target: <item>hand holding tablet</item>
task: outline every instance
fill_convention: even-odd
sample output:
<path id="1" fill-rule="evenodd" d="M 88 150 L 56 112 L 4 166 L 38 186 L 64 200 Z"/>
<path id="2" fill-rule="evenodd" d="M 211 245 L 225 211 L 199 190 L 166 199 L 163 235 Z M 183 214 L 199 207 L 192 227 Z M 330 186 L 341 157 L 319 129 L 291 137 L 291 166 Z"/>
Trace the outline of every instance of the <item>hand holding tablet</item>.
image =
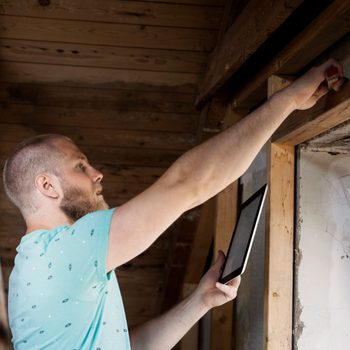
<path id="1" fill-rule="evenodd" d="M 268 186 L 266 184 L 241 205 L 236 224 L 225 261 L 222 269 L 222 273 L 219 279 L 220 283 L 225 284 L 234 278 L 242 274 L 246 267 L 250 252 L 257 228 L 266 196 Z"/>

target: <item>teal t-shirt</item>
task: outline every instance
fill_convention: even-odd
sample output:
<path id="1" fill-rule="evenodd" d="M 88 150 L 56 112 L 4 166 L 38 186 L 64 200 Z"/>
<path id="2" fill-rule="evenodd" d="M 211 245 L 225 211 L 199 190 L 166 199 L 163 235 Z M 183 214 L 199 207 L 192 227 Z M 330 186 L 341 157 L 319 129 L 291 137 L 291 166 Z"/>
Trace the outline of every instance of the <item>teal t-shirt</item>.
<path id="1" fill-rule="evenodd" d="M 37 230 L 23 236 L 17 250 L 14 268 L 11 273 L 9 283 L 9 321 L 13 337 L 12 342 L 16 350 L 54 349 L 75 350 L 81 349 L 102 350 L 130 350 L 129 334 L 122 299 L 114 271 L 106 274 L 106 261 L 108 249 L 108 238 L 111 219 L 114 209 L 97 211 L 86 215 L 70 226 L 63 225 L 51 230 Z"/>

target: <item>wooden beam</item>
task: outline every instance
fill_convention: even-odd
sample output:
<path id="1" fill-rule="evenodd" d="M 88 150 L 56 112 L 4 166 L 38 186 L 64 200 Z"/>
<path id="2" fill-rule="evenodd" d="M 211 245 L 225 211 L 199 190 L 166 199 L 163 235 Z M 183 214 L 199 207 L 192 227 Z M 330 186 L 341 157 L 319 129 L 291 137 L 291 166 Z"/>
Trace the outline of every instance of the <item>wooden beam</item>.
<path id="1" fill-rule="evenodd" d="M 302 31 L 284 48 L 255 76 L 249 81 L 245 85 L 233 98 L 233 105 L 237 108 L 251 108 L 262 101 L 266 95 L 266 91 L 261 90 L 267 79 L 272 75 L 294 75 L 297 73 L 319 55 L 347 33 L 350 31 L 350 1 L 334 0 L 325 10 Z"/>
<path id="2" fill-rule="evenodd" d="M 71 87 L 42 84 L 28 83 L 30 84 L 0 83 L 0 100 L 5 108 L 7 104 L 16 104 L 35 105 L 35 107 L 44 106 L 67 108 L 71 109 L 73 108 L 99 110 L 112 110 L 118 113 L 133 112 L 144 112 L 185 113 L 196 114 L 193 104 L 195 95 L 183 93 L 156 92 L 144 90 L 104 89 L 89 87 Z"/>
<path id="3" fill-rule="evenodd" d="M 45 17 L 35 18 L 32 17 L 0 15 L 2 36 L 11 39 L 61 42 L 86 44 L 91 45 L 103 45 L 160 49 L 168 49 L 198 51 L 209 51 L 214 47 L 217 30 L 168 27 L 162 27 L 161 30 L 156 26 L 129 24 L 110 23 L 87 21 L 74 21 L 62 19 L 50 19 Z"/>
<path id="4" fill-rule="evenodd" d="M 268 159 L 268 175 L 269 191 L 267 203 L 266 242 L 266 272 L 265 295 L 265 344 L 264 348 L 267 350 L 291 350 L 292 346 L 292 316 L 293 294 L 293 255 L 294 191 L 294 146 L 271 143 L 268 147 L 267 153 Z M 269 80 L 269 88 L 268 95 L 270 96 L 275 92 L 286 86 L 289 83 L 278 77 L 272 76 Z"/>
<path id="5" fill-rule="evenodd" d="M 194 236 L 194 240 L 192 244 L 191 251 L 187 265 L 182 290 L 182 297 L 185 297 L 193 291 L 198 284 L 203 274 L 210 246 L 212 242 L 214 234 L 215 214 L 215 198 L 208 201 L 202 205 L 200 216 L 196 232 Z"/>
<path id="6" fill-rule="evenodd" d="M 59 42 L 19 40 L 1 38 L 0 49 L 1 47 L 1 59 L 5 61 L 24 62 L 78 66 L 136 70 L 171 72 L 177 72 L 198 73 L 202 72 L 204 63 L 207 55 L 204 53 L 192 51 L 169 50 L 127 47 L 119 47 Z"/>
<path id="7" fill-rule="evenodd" d="M 108 129 L 125 130 L 135 130 L 135 125 L 140 130 L 146 131 L 185 132 L 194 134 L 196 130 L 197 115 L 184 113 L 173 113 L 149 111 L 121 111 L 104 109 L 76 108 L 30 105 L 11 103 L 0 103 L 1 123 L 27 125 L 66 126 L 73 127 L 81 127 L 82 120 L 85 128 L 98 128 L 108 125 Z M 159 94 L 157 98 L 161 99 L 163 95 Z"/>
<path id="8" fill-rule="evenodd" d="M 2 132 L 0 134 L 0 142 L 14 142 L 21 140 L 40 134 L 53 133 L 65 135 L 75 140 L 81 145 L 102 147 L 106 146 L 113 147 L 138 148 L 146 148 L 166 150 L 174 150 L 184 151 L 189 149 L 194 146 L 195 136 L 190 133 L 177 133 L 165 132 L 128 130 L 128 131 L 109 128 L 107 123 L 104 128 L 87 128 L 80 126 L 73 127 L 69 126 L 49 125 L 38 125 L 28 124 L 24 125 L 16 124 L 0 124 Z"/>
<path id="9" fill-rule="evenodd" d="M 237 210 L 237 201 L 238 181 L 236 181 L 216 196 L 215 224 L 214 239 L 214 261 L 216 261 L 218 254 L 218 250 L 222 250 L 226 254 L 232 235 L 233 228 L 236 220 Z M 233 318 L 233 303 L 229 302 L 219 307 L 212 309 L 212 323 L 211 346 L 212 349 L 231 350 L 232 346 Z"/>
<path id="10" fill-rule="evenodd" d="M 350 119 L 350 81 L 347 81 L 341 88 L 339 92 L 331 92 L 323 97 L 313 108 L 305 111 L 296 111 L 287 119 L 275 133 L 272 138 L 273 142 L 291 145 L 296 145 L 306 141 L 342 123 Z"/>
<path id="11" fill-rule="evenodd" d="M 1 9 L 2 14 L 11 15 L 11 16 L 42 17 L 54 19 L 61 19 L 110 23 L 126 23 L 131 24 L 173 27 L 185 27 L 211 29 L 217 29 L 219 25 L 222 13 L 222 8 L 218 7 L 201 6 L 189 4 L 185 6 L 179 6 L 163 3 L 148 3 L 141 1 L 121 1 L 107 0 L 97 3 L 93 0 L 75 0 L 73 4 L 70 0 L 61 0 L 58 2 L 51 2 L 46 6 L 41 6 L 39 2 L 35 1 L 29 3 L 25 0 L 17 1 L 3 1 Z"/>
<path id="12" fill-rule="evenodd" d="M 251 57 L 261 44 L 266 41 L 269 37 L 289 16 L 302 2 L 302 0 L 285 2 L 283 1 L 272 2 L 269 0 L 251 0 L 243 10 L 236 20 L 226 33 L 221 42 L 214 50 L 209 62 L 206 72 L 207 72 L 200 86 L 199 96 L 196 103 L 201 105 L 211 97 L 249 57 Z"/>
<path id="13" fill-rule="evenodd" d="M 92 86 L 96 88 L 131 89 L 161 91 L 167 91 L 187 93 L 195 93 L 197 89 L 197 79 L 198 74 L 193 73 L 169 72 L 157 72 L 137 70 L 118 69 L 83 67 L 63 65 L 57 65 L 37 63 L 9 62 L 1 61 L 1 72 L 0 81 L 5 82 L 28 84 L 35 82 L 37 83 L 61 85 L 62 86 Z"/>

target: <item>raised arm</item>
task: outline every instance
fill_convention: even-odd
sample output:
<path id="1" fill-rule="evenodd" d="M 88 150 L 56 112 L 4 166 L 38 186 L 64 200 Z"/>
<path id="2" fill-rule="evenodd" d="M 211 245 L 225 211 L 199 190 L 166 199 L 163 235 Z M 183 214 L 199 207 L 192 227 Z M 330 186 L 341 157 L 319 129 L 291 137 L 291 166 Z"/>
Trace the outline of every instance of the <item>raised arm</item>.
<path id="1" fill-rule="evenodd" d="M 238 123 L 200 145 L 195 147 L 180 157 L 165 173 L 158 181 L 145 191 L 117 209 L 113 216 L 110 230 L 109 249 L 107 261 L 107 271 L 111 270 L 135 257 L 146 249 L 184 212 L 202 203 L 218 193 L 242 175 L 249 166 L 261 148 L 290 113 L 297 109 L 306 109 L 314 105 L 328 90 L 322 83 L 325 78 L 324 72 L 328 66 L 335 65 L 342 71 L 338 63 L 333 60 L 329 60 L 322 65 L 312 69 L 288 87 L 273 95 L 268 101 Z M 338 89 L 341 82 L 335 84 L 334 89 Z"/>

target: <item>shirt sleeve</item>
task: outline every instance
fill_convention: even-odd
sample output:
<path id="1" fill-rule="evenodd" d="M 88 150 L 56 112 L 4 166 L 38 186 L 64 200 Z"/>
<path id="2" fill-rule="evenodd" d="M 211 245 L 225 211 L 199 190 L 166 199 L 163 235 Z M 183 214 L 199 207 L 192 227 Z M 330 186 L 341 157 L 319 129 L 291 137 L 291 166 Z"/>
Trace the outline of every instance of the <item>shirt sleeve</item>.
<path id="1" fill-rule="evenodd" d="M 108 242 L 110 226 L 112 215 L 115 209 L 97 211 L 86 215 L 80 219 L 67 229 L 57 234 L 50 245 L 50 254 L 52 269 L 58 271 L 65 280 L 75 284 L 77 283 L 82 287 L 91 287 L 107 281 L 106 263 L 108 251 Z"/>

